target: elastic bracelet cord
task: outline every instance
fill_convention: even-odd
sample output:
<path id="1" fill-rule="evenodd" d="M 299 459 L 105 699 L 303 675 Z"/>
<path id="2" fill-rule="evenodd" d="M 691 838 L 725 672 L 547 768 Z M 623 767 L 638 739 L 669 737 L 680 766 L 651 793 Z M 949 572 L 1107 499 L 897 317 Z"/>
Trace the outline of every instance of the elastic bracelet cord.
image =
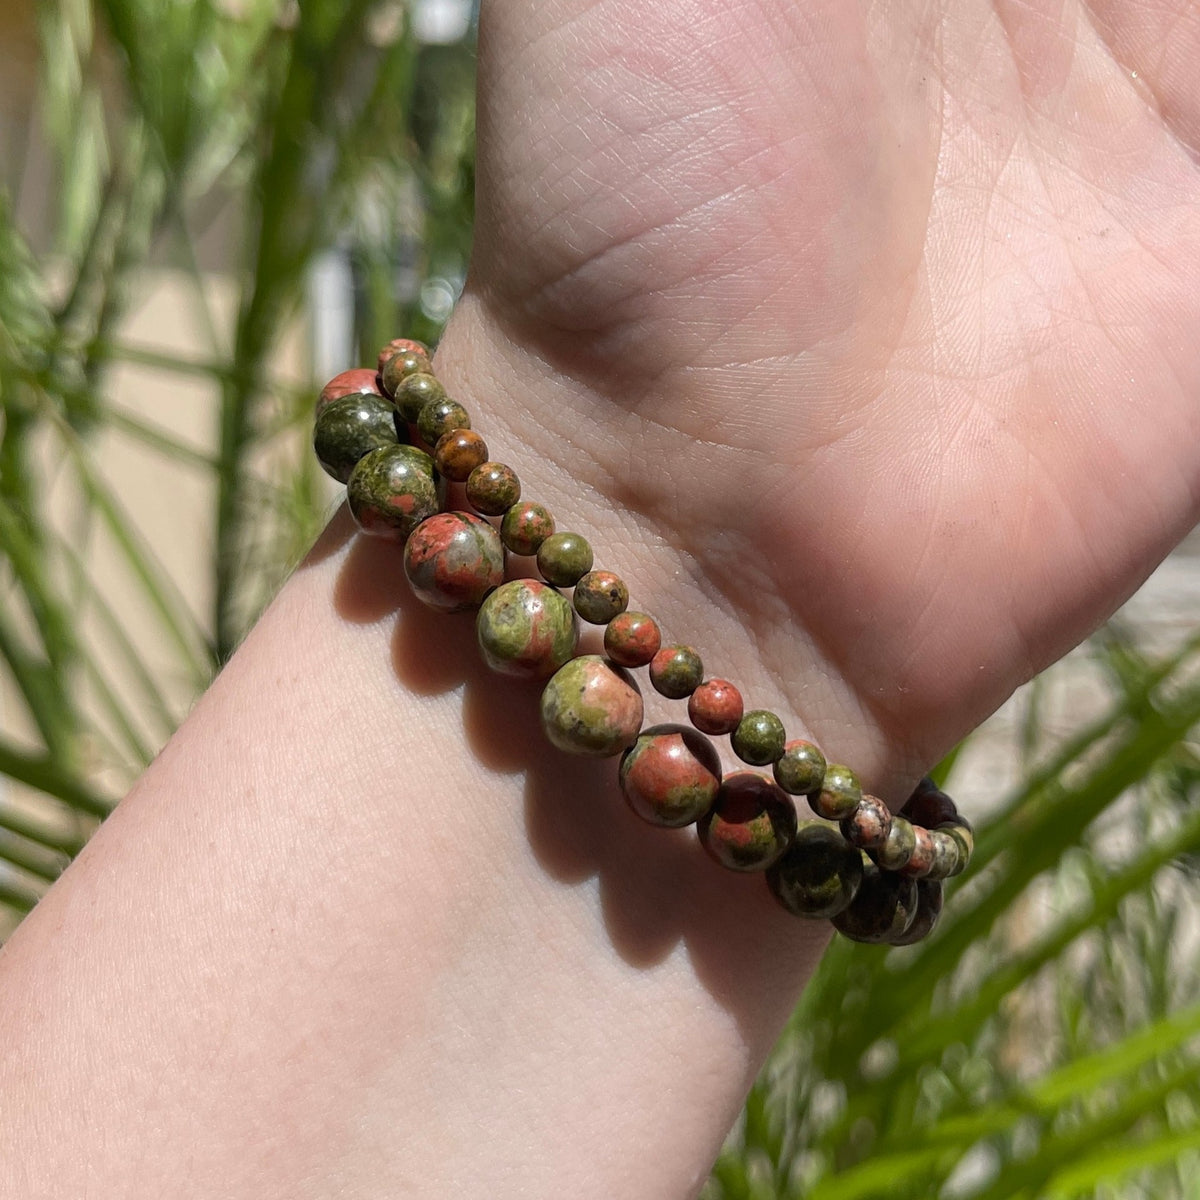
<path id="1" fill-rule="evenodd" d="M 420 601 L 443 612 L 475 610 L 479 650 L 491 670 L 519 679 L 545 681 L 541 699 L 542 726 L 551 743 L 566 752 L 601 757 L 620 755 L 620 790 L 634 813 L 653 826 L 676 828 L 695 824 L 702 847 L 715 862 L 732 871 L 762 873 L 780 906 L 798 917 L 829 919 L 840 934 L 859 942 L 911 945 L 933 930 L 942 909 L 942 881 L 965 870 L 973 850 L 973 831 L 948 795 L 924 778 L 897 815 L 863 789 L 852 769 L 828 761 L 812 741 L 787 738 L 781 718 L 764 708 L 746 711 L 739 688 L 724 678 L 705 677 L 701 656 L 687 644 L 663 645 L 658 623 L 646 613 L 629 610 L 629 589 L 614 572 L 594 568 L 591 544 L 581 534 L 558 530 L 546 506 L 521 498 L 521 483 L 511 467 L 492 460 L 464 405 L 451 398 L 433 373 L 428 347 L 413 339 L 395 339 L 381 350 L 376 368 L 347 370 L 326 384 L 317 402 L 313 447 L 324 470 L 347 487 L 348 504 L 360 530 L 403 547 L 405 575 Z M 630 671 L 645 666 L 658 693 L 687 703 L 689 723 L 642 727 L 644 701 Z M 751 767 L 771 767 L 772 777 L 749 769 L 725 773 L 710 737 L 728 735 L 734 755 Z M 578 654 L 579 620 L 604 627 L 604 655 Z M 535 557 L 541 579 L 504 579 L 508 553 Z M 470 511 L 446 511 L 447 482 L 463 484 Z M 799 819 L 794 798 L 802 795 L 817 819 Z"/>

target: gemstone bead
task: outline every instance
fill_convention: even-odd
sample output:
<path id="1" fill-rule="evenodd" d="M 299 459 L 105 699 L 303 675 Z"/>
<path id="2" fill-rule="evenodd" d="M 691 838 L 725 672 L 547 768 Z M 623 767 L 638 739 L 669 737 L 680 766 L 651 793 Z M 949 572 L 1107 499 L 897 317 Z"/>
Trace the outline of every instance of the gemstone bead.
<path id="1" fill-rule="evenodd" d="M 863 863 L 861 854 L 846 842 L 832 826 L 815 821 L 800 822 L 791 847 L 767 872 L 767 884 L 783 908 L 797 916 L 816 918 L 830 918 L 841 912 L 851 903 L 862 881 Z"/>
<path id="2" fill-rule="evenodd" d="M 459 402 L 448 397 L 437 399 L 429 399 L 422 408 L 417 420 L 417 427 L 423 441 L 430 446 L 435 446 L 439 439 L 451 430 L 469 428 L 471 423 L 467 410 Z"/>
<path id="3" fill-rule="evenodd" d="M 339 373 L 325 385 L 320 392 L 316 407 L 317 414 L 328 404 L 334 400 L 353 395 L 366 394 L 382 396 L 376 371 L 363 368 L 357 368 Z"/>
<path id="4" fill-rule="evenodd" d="M 484 440 L 476 431 L 465 428 L 451 430 L 444 434 L 436 443 L 433 456 L 436 467 L 443 476 L 455 482 L 464 482 L 478 466 L 487 460 L 488 449 Z"/>
<path id="5" fill-rule="evenodd" d="M 313 441 L 317 457 L 324 471 L 341 483 L 346 483 L 359 460 L 372 450 L 397 444 L 398 439 L 390 403 L 380 396 L 371 394 L 351 394 L 331 401 L 320 410 L 315 423 Z"/>
<path id="6" fill-rule="evenodd" d="M 882 871 L 872 863 L 864 863 L 862 882 L 853 900 L 843 911 L 832 918 L 833 926 L 845 936 L 855 941 L 878 944 L 891 941 L 903 935 L 911 925 L 917 908 L 917 881 L 892 872 Z"/>
<path id="7" fill-rule="evenodd" d="M 382 371 L 388 360 L 396 355 L 404 352 L 421 355 L 428 359 L 432 358 L 429 349 L 424 343 L 414 339 L 404 338 L 395 338 L 388 342 L 379 352 L 377 359 L 377 370 Z"/>
<path id="8" fill-rule="evenodd" d="M 753 765 L 766 765 L 774 762 L 782 755 L 786 738 L 783 723 L 775 714 L 767 710 L 751 710 L 742 717 L 731 737 L 731 743 L 735 754 L 743 761 Z"/>
<path id="9" fill-rule="evenodd" d="M 952 875 L 961 874 L 969 864 L 974 851 L 974 835 L 970 824 L 964 819 L 960 817 L 956 822 L 939 826 L 939 830 L 945 833 L 956 841 L 959 850 L 957 866 Z"/>
<path id="10" fill-rule="evenodd" d="M 841 821 L 840 826 L 843 837 L 853 845 L 868 851 L 876 850 L 886 843 L 891 827 L 892 820 L 890 811 L 883 801 L 871 795 L 864 795 L 852 814 Z"/>
<path id="11" fill-rule="evenodd" d="M 627 611 L 611 619 L 605 630 L 604 639 L 605 651 L 612 660 L 625 667 L 638 667 L 652 661 L 659 651 L 661 644 L 661 634 L 657 623 L 647 614 L 635 611 Z"/>
<path id="12" fill-rule="evenodd" d="M 739 771 L 724 777 L 714 806 L 698 823 L 697 830 L 704 849 L 719 864 L 733 870 L 746 872 L 766 870 L 784 854 L 795 835 L 797 822 L 794 805 L 784 792 L 769 779 L 755 772 Z"/>
<path id="13" fill-rule="evenodd" d="M 504 581 L 504 551 L 496 530 L 485 520 L 465 511 L 434 514 L 418 525 L 407 541 L 404 553 L 405 573 L 414 592 L 425 604 L 436 609 L 455 611 L 477 608 L 488 593 Z"/>
<path id="14" fill-rule="evenodd" d="M 687 697 L 699 687 L 703 679 L 703 664 L 699 654 L 690 646 L 678 644 L 664 647 L 654 654 L 650 662 L 649 673 L 652 684 L 658 692 L 670 699 L 681 699 Z"/>
<path id="15" fill-rule="evenodd" d="M 518 579 L 503 584 L 490 593 L 481 606 L 477 619 L 477 636 L 482 655 L 489 666 L 499 673 L 525 679 L 546 679 L 573 656 L 577 638 L 577 621 L 570 603 L 556 590 L 536 580 Z"/>
<path id="16" fill-rule="evenodd" d="M 775 762 L 773 769 L 775 780 L 784 790 L 793 795 L 810 795 L 821 790 L 827 765 L 824 755 L 816 745 L 803 739 L 795 739 L 785 743 L 783 755 Z"/>
<path id="17" fill-rule="evenodd" d="M 347 481 L 347 495 L 351 511 L 358 525 L 367 533 L 404 543 L 419 523 L 436 513 L 441 505 L 431 457 L 415 447 L 402 444 L 382 447 L 370 452 L 360 460 Z"/>
<path id="18" fill-rule="evenodd" d="M 901 810 L 904 815 L 915 825 L 931 830 L 942 824 L 954 821 L 958 818 L 957 808 L 953 800 L 926 776 L 920 782 Z"/>
<path id="19" fill-rule="evenodd" d="M 743 716 L 743 701 L 740 691 L 729 681 L 719 678 L 712 678 L 701 683 L 688 699 L 688 715 L 695 727 L 703 733 L 717 735 L 729 733 L 736 729 Z"/>
<path id="20" fill-rule="evenodd" d="M 643 717 L 643 703 L 639 689 L 627 672 L 598 655 L 582 655 L 567 662 L 550 679 L 542 693 L 541 716 L 544 731 L 555 746 L 569 753 L 606 757 L 620 753 L 636 741 Z"/>
<path id="21" fill-rule="evenodd" d="M 522 501 L 515 504 L 504 514 L 500 528 L 501 539 L 512 553 L 525 556 L 535 555 L 544 541 L 555 532 L 555 523 L 550 511 L 544 506 L 534 501 Z"/>
<path id="22" fill-rule="evenodd" d="M 431 364 L 428 356 L 408 350 L 403 350 L 391 356 L 379 370 L 379 377 L 384 391 L 387 395 L 395 397 L 406 379 L 418 374 L 431 375 Z"/>
<path id="23" fill-rule="evenodd" d="M 644 729 L 621 759 L 619 776 L 622 793 L 633 812 L 646 821 L 657 826 L 676 828 L 693 823 L 705 815 L 716 800 L 722 777 L 719 755 L 709 741 L 684 725 L 661 724 Z"/>
<path id="24" fill-rule="evenodd" d="M 614 572 L 603 570 L 593 570 L 584 575 L 576 584 L 573 595 L 573 604 L 579 616 L 591 624 L 606 625 L 616 616 L 625 611 L 629 601 L 628 587 Z"/>
<path id="25" fill-rule="evenodd" d="M 563 531 L 552 534 L 543 541 L 537 552 L 538 569 L 548 583 L 561 587 L 573 587 L 593 566 L 593 554 L 591 546 L 583 536 L 576 533 Z"/>
<path id="26" fill-rule="evenodd" d="M 511 467 L 499 462 L 487 461 L 475 467 L 466 482 L 466 494 L 468 501 L 478 512 L 488 515 L 502 515 L 520 499 L 521 487 L 518 477 Z"/>
<path id="27" fill-rule="evenodd" d="M 959 852 L 958 843 L 948 833 L 938 830 L 932 830 L 930 835 L 933 846 L 933 856 L 928 878 L 935 880 L 943 880 L 959 872 Z"/>
<path id="28" fill-rule="evenodd" d="M 855 773 L 849 768 L 840 764 L 827 764 L 820 792 L 809 796 L 810 805 L 817 815 L 829 820 L 840 821 L 853 814 L 862 798 L 861 785 Z"/>
<path id="29" fill-rule="evenodd" d="M 874 850 L 874 856 L 877 863 L 883 868 L 889 870 L 898 870 L 907 864 L 915 848 L 915 834 L 913 825 L 903 816 L 896 815 L 891 818 L 890 829 L 884 842 Z"/>
<path id="30" fill-rule="evenodd" d="M 907 929 L 903 933 L 888 939 L 888 944 L 894 946 L 905 946 L 914 944 L 922 940 L 930 934 L 936 926 L 943 907 L 943 889 L 940 881 L 929 879 L 916 880 L 916 891 L 917 903 L 915 915 Z"/>
<path id="31" fill-rule="evenodd" d="M 442 384 L 429 372 L 419 372 L 405 377 L 392 394 L 395 407 L 401 419 L 410 424 L 416 424 L 425 405 L 432 401 L 446 399 L 446 393 Z"/>
<path id="32" fill-rule="evenodd" d="M 931 832 L 922 826 L 913 824 L 914 847 L 908 861 L 899 871 L 906 876 L 916 878 L 928 875 L 932 869 L 934 858 L 934 846 Z"/>

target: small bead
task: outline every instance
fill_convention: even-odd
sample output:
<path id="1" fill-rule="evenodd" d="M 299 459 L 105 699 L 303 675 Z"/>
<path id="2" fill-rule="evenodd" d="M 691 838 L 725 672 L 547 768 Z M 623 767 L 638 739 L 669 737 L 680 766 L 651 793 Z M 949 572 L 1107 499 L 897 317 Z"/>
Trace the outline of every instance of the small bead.
<path id="1" fill-rule="evenodd" d="M 469 428 L 471 423 L 466 409 L 458 402 L 448 397 L 428 400 L 421 411 L 417 421 L 417 426 L 422 439 L 428 446 L 434 446 L 441 437 L 451 430 Z"/>
<path id="2" fill-rule="evenodd" d="M 499 462 L 488 461 L 481 464 L 472 471 L 466 482 L 466 494 L 469 504 L 479 512 L 486 515 L 502 515 L 520 499 L 521 487 L 518 477 L 511 467 Z"/>
<path id="3" fill-rule="evenodd" d="M 563 531 L 552 534 L 543 541 L 537 552 L 537 566 L 547 583 L 560 587 L 572 587 L 593 567 L 593 553 L 589 543 L 581 534 Z"/>
<path id="4" fill-rule="evenodd" d="M 593 570 L 584 575 L 576 584 L 573 595 L 573 604 L 580 617 L 591 624 L 606 625 L 627 608 L 629 600 L 628 587 L 614 572 L 603 570 Z"/>
<path id="5" fill-rule="evenodd" d="M 379 377 L 383 390 L 387 395 L 395 397 L 406 379 L 418 374 L 431 375 L 431 364 L 428 356 L 410 351 L 400 351 L 389 358 L 380 369 Z"/>
<path id="6" fill-rule="evenodd" d="M 863 850 L 877 850 L 886 843 L 891 827 L 891 812 L 881 799 L 870 795 L 863 795 L 854 812 L 840 823 L 842 835 L 847 841 Z"/>
<path id="7" fill-rule="evenodd" d="M 504 582 L 504 552 L 498 534 L 488 522 L 470 513 L 450 512 L 432 515 L 418 525 L 406 543 L 404 554 L 404 570 L 414 592 L 427 606 L 446 611 L 460 611 L 477 608 L 489 592 Z"/>
<path id="8" fill-rule="evenodd" d="M 957 842 L 959 852 L 957 868 L 950 875 L 956 875 L 961 874 L 969 864 L 974 851 L 974 835 L 970 824 L 960 817 L 956 822 L 939 826 L 940 831 L 945 832 Z"/>
<path id="9" fill-rule="evenodd" d="M 810 805 L 817 815 L 829 820 L 840 821 L 853 814 L 862 798 L 861 785 L 855 773 L 848 767 L 838 764 L 827 764 L 820 792 L 809 797 Z"/>
<path id="10" fill-rule="evenodd" d="M 937 925 L 943 906 L 943 889 L 940 881 L 929 879 L 918 879 L 916 883 L 917 906 L 915 914 L 908 928 L 901 934 L 889 938 L 887 944 L 894 946 L 905 946 L 915 944 L 929 935 Z"/>
<path id="11" fill-rule="evenodd" d="M 635 611 L 627 611 L 613 618 L 607 625 L 604 636 L 605 651 L 614 662 L 626 667 L 639 667 L 652 661 L 659 651 L 661 644 L 661 634 L 657 623 L 647 614 Z"/>
<path id="12" fill-rule="evenodd" d="M 512 553 L 525 556 L 535 555 L 543 542 L 556 531 L 554 520 L 548 509 L 534 501 L 522 501 L 515 504 L 504 514 L 500 528 L 501 539 Z"/>
<path id="13" fill-rule="evenodd" d="M 553 745 L 566 752 L 606 758 L 620 753 L 637 740 L 643 717 L 643 704 L 639 688 L 627 672 L 598 655 L 583 655 L 570 660 L 551 677 L 541 696 L 541 718 L 544 731 Z"/>
<path id="14" fill-rule="evenodd" d="M 433 375 L 426 372 L 420 372 L 405 377 L 393 394 L 393 401 L 400 418 L 409 424 L 416 424 L 425 405 L 431 401 L 447 399 L 444 387 Z"/>
<path id="15" fill-rule="evenodd" d="M 862 881 L 863 865 L 861 854 L 846 842 L 832 827 L 817 821 L 806 821 L 800 823 L 791 847 L 767 873 L 768 886 L 782 907 L 798 917 L 831 918 L 845 909 L 853 899 Z"/>
<path id="16" fill-rule="evenodd" d="M 904 816 L 896 815 L 891 818 L 891 824 L 886 840 L 875 849 L 875 859 L 879 866 L 888 870 L 898 870 L 907 864 L 915 848 L 915 837 L 913 825 Z"/>
<path id="17" fill-rule="evenodd" d="M 933 846 L 933 856 L 928 878 L 935 880 L 943 880 L 959 872 L 959 849 L 957 841 L 947 833 L 939 830 L 935 830 L 930 833 Z"/>
<path id="18" fill-rule="evenodd" d="M 714 735 L 727 734 L 736 729 L 743 716 L 743 701 L 740 691 L 729 681 L 719 678 L 705 680 L 688 698 L 688 715 L 695 727 L 703 733 Z"/>
<path id="19" fill-rule="evenodd" d="M 889 942 L 903 935 L 911 925 L 917 908 L 917 894 L 916 881 L 895 873 L 881 870 L 872 863 L 865 863 L 862 882 L 853 900 L 847 908 L 832 918 L 833 925 L 840 933 L 854 941 L 877 944 Z"/>
<path id="20" fill-rule="evenodd" d="M 434 450 L 433 458 L 438 471 L 447 478 L 455 482 L 464 482 L 478 466 L 487 460 L 488 449 L 484 440 L 476 431 L 465 428 L 450 430 L 437 440 Z"/>
<path id="21" fill-rule="evenodd" d="M 661 724 L 644 729 L 621 759 L 619 775 L 622 792 L 631 809 L 644 820 L 657 826 L 676 828 L 694 823 L 710 810 L 717 797 L 722 775 L 719 757 L 711 742 L 683 725 Z"/>
<path id="22" fill-rule="evenodd" d="M 704 849 L 717 863 L 732 870 L 749 872 L 766 870 L 786 852 L 796 832 L 797 822 L 794 804 L 787 795 L 768 778 L 755 772 L 739 771 L 724 777 L 713 808 L 698 822 L 697 830 Z"/>
<path id="23" fill-rule="evenodd" d="M 752 710 L 744 715 L 732 734 L 731 743 L 735 754 L 743 761 L 753 765 L 765 765 L 775 762 L 783 753 L 786 737 L 782 721 L 774 714 L 767 710 Z"/>
<path id="24" fill-rule="evenodd" d="M 347 495 L 352 515 L 364 532 L 403 543 L 420 523 L 438 511 L 441 499 L 435 481 L 432 460 L 423 451 L 408 445 L 392 445 L 373 450 L 360 460 L 347 480 Z"/>
<path id="25" fill-rule="evenodd" d="M 426 344 L 415 339 L 403 338 L 395 338 L 388 342 L 379 352 L 377 359 L 377 370 L 381 372 L 389 359 L 400 353 L 406 352 L 421 355 L 427 359 L 431 358 L 430 351 Z"/>
<path id="26" fill-rule="evenodd" d="M 930 832 L 922 826 L 913 824 L 914 847 L 908 861 L 900 870 L 903 875 L 914 878 L 926 877 L 932 869 L 934 858 L 934 843 Z"/>
<path id="27" fill-rule="evenodd" d="M 357 368 L 339 373 L 325 385 L 320 392 L 316 407 L 317 414 L 328 404 L 334 400 L 353 395 L 366 394 L 382 396 L 376 372 L 363 368 Z"/>
<path id="28" fill-rule="evenodd" d="M 577 621 L 571 605 L 562 594 L 537 580 L 517 579 L 503 584 L 488 595 L 480 609 L 477 619 L 477 637 L 485 663 L 499 673 L 525 679 L 546 679 L 573 656 L 577 638 Z"/>
<path id="29" fill-rule="evenodd" d="M 682 699 L 693 693 L 703 680 L 703 663 L 698 653 L 690 646 L 676 644 L 661 648 L 650 660 L 649 674 L 652 684 L 659 693 L 671 699 Z"/>
<path id="30" fill-rule="evenodd" d="M 359 460 L 370 451 L 397 444 L 398 439 L 389 402 L 384 398 L 370 394 L 351 394 L 331 401 L 320 410 L 314 426 L 313 444 L 318 459 L 325 472 L 341 483 L 346 483 Z"/>
<path id="31" fill-rule="evenodd" d="M 820 791 L 825 776 L 826 762 L 824 755 L 816 745 L 803 739 L 796 739 L 785 743 L 783 754 L 774 765 L 774 775 L 777 783 L 792 795 L 810 795 Z"/>
<path id="32" fill-rule="evenodd" d="M 929 778 L 924 777 L 900 811 L 915 825 L 928 829 L 933 829 L 940 825 L 954 821 L 958 815 L 954 801 Z"/>

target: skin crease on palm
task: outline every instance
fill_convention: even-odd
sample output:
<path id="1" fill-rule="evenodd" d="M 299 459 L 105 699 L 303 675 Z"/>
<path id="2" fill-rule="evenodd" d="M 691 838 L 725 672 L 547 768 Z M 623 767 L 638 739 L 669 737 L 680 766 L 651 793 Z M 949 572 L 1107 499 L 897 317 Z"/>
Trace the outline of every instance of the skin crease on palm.
<path id="1" fill-rule="evenodd" d="M 1200 103 L 1200 7 L 1193 3 L 902 3 L 553 0 L 543 4 L 485 3 L 481 23 L 477 249 L 466 301 L 444 340 L 443 363 L 478 338 L 512 346 L 524 378 L 511 407 L 528 451 L 564 456 L 574 476 L 655 531 L 718 605 L 733 611 L 790 700 L 798 678 L 822 677 L 823 730 L 866 720 L 880 731 L 868 757 L 914 775 L 1107 616 L 1196 521 L 1200 504 Z"/>

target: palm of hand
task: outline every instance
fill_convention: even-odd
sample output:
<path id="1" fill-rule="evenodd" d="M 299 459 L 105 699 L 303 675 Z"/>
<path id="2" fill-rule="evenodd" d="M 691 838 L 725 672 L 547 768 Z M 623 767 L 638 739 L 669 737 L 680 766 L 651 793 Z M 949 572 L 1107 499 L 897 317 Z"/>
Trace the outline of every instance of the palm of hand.
<path id="1" fill-rule="evenodd" d="M 1200 502 L 1200 82 L 1200 9 L 1183 0 L 1172 14 L 1037 0 L 973 6 L 800 4 L 560 0 L 525 16 L 494 0 L 482 28 L 479 240 L 472 285 L 499 319 L 585 387 L 597 419 L 580 434 L 597 479 L 679 539 L 751 622 L 788 620 L 812 640 L 898 747 L 927 762 L 1113 609 L 1196 518 Z"/>

